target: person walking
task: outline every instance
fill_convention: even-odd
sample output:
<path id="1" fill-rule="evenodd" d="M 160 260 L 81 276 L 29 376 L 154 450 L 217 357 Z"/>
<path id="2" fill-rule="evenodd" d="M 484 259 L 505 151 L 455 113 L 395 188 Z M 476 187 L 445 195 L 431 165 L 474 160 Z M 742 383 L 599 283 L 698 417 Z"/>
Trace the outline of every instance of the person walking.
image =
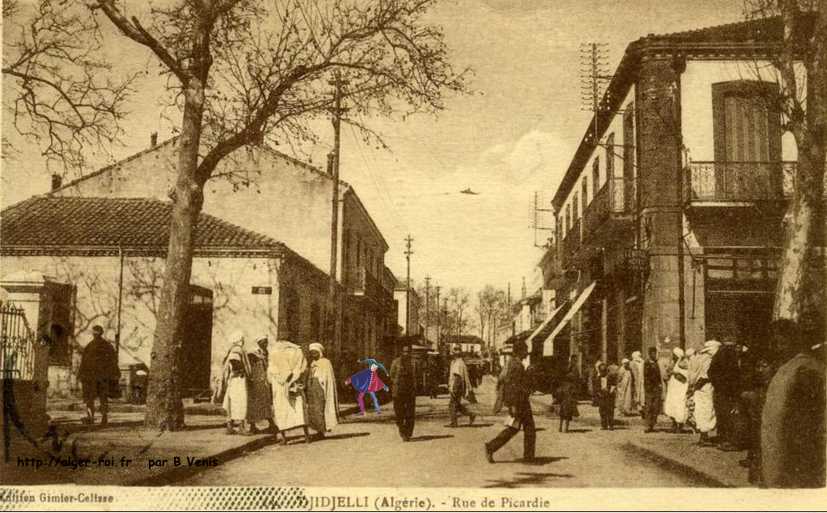
<path id="1" fill-rule="evenodd" d="M 707 376 L 713 357 L 721 344 L 716 340 L 709 340 L 704 343 L 703 349 L 699 351 L 693 360 L 688 376 L 693 403 L 696 428 L 700 433 L 699 446 L 714 446 L 709 437 L 709 433 L 716 428 L 717 422 L 713 399 L 714 393 L 714 387 Z"/>
<path id="2" fill-rule="evenodd" d="M 320 343 L 311 343 L 308 348 L 310 362 L 307 386 L 308 425 L 317 432 L 317 438 L 324 438 L 326 432 L 332 431 L 338 424 L 338 407 L 335 375 L 332 364 L 324 355 L 324 346 Z"/>
<path id="3" fill-rule="evenodd" d="M 643 417 L 643 413 L 645 401 L 645 392 L 643 372 L 644 362 L 640 351 L 634 351 L 631 356 L 630 369 L 632 376 L 632 410 Z"/>
<path id="4" fill-rule="evenodd" d="M 111 343 L 103 338 L 103 328 L 96 324 L 92 329 L 92 339 L 83 350 L 77 379 L 81 382 L 83 399 L 86 406 L 86 416 L 82 421 L 87 424 L 93 424 L 95 415 L 95 399 L 100 402 L 101 425 L 108 425 L 108 400 L 113 387 L 119 386 L 120 372 L 118 366 L 117 354 Z"/>
<path id="5" fill-rule="evenodd" d="M 823 340 L 823 336 L 803 333 L 800 326 L 788 320 L 779 320 L 774 323 L 773 328 L 777 340 L 785 353 L 796 353 L 779 368 L 769 383 L 761 419 L 761 475 L 764 486 L 771 488 L 825 488 L 825 366 L 823 346 L 818 343 Z"/>
<path id="6" fill-rule="evenodd" d="M 633 385 L 633 380 L 630 368 L 630 359 L 623 358 L 618 372 L 616 400 L 616 407 L 621 414 L 625 416 L 629 416 L 636 415 L 632 407 Z"/>
<path id="7" fill-rule="evenodd" d="M 643 373 L 645 405 L 644 409 L 645 413 L 646 426 L 645 433 L 651 433 L 655 431 L 655 427 L 661 408 L 663 381 L 660 366 L 657 360 L 657 348 L 651 346 L 648 351 L 648 358 L 644 364 Z"/>
<path id="8" fill-rule="evenodd" d="M 227 413 L 226 429 L 228 434 L 248 434 L 247 425 L 249 397 L 249 379 L 252 371 L 246 350 L 244 349 L 245 337 L 244 332 L 236 331 L 230 337 L 231 345 L 223 361 L 222 383 L 216 400 L 221 402 L 222 406 Z"/>
<path id="9" fill-rule="evenodd" d="M 673 363 L 669 378 L 667 385 L 666 397 L 664 405 L 664 413 L 673 420 L 673 433 L 681 433 L 688 416 L 687 405 L 686 401 L 688 384 L 688 364 L 684 352 L 681 348 L 677 347 L 673 349 Z"/>
<path id="10" fill-rule="evenodd" d="M 494 454 L 509 441 L 522 429 L 524 433 L 524 440 L 523 461 L 532 462 L 535 458 L 535 447 L 536 437 L 535 426 L 530 401 L 530 394 L 532 393 L 531 380 L 522 363 L 527 354 L 527 347 L 524 341 L 518 341 L 513 344 L 512 351 L 512 357 L 509 361 L 507 367 L 501 375 L 503 404 L 508 408 L 509 415 L 506 421 L 506 426 L 496 437 L 485 444 L 485 455 L 488 463 L 494 463 Z"/>
<path id="11" fill-rule="evenodd" d="M 275 342 L 270 350 L 271 362 L 269 369 L 269 377 L 272 385 L 275 420 L 283 436 L 282 443 L 287 444 L 287 431 L 297 428 L 302 428 L 305 443 L 310 443 L 310 438 L 306 415 L 306 398 L 305 393 L 306 373 L 308 366 L 307 360 L 301 347 L 287 340 L 280 340 Z"/>
<path id="12" fill-rule="evenodd" d="M 736 445 L 735 434 L 736 407 L 741 393 L 741 372 L 739 366 L 739 352 L 734 337 L 727 335 L 723 340 L 723 344 L 712 359 L 709 369 L 709 378 L 714 388 L 713 401 L 717 419 L 718 443 L 718 448 L 725 451 L 736 451 L 740 448 Z"/>
<path id="13" fill-rule="evenodd" d="M 410 440 L 413 434 L 415 421 L 415 412 L 416 390 L 415 373 L 410 351 L 410 344 L 402 346 L 401 355 L 394 359 L 391 365 L 390 375 L 392 383 L 392 390 L 393 405 L 399 436 L 406 442 Z"/>
<path id="14" fill-rule="evenodd" d="M 616 378 L 615 374 L 609 372 L 606 364 L 601 363 L 597 370 L 595 382 L 596 397 L 601 423 L 601 430 L 614 430 L 614 416 L 616 385 Z"/>
<path id="15" fill-rule="evenodd" d="M 470 379 L 467 367 L 462 357 L 460 346 L 455 346 L 453 353 L 454 358 L 452 360 L 449 372 L 449 389 L 450 397 L 449 401 L 450 423 L 451 428 L 457 427 L 457 418 L 460 413 L 469 417 L 469 425 L 473 423 L 476 416 L 462 404 L 463 397 L 468 398 L 472 391 Z"/>
<path id="16" fill-rule="evenodd" d="M 755 360 L 755 366 L 752 374 L 753 378 L 745 391 L 741 395 L 741 401 L 744 406 L 748 423 L 747 458 L 738 462 L 749 469 L 748 480 L 754 484 L 762 484 L 761 479 L 761 419 L 765 401 L 767 389 L 774 372 L 769 359 L 763 356 L 758 356 Z"/>
<path id="17" fill-rule="evenodd" d="M 249 398 L 247 412 L 247 421 L 251 433 L 259 432 L 256 423 L 264 420 L 268 422 L 270 431 L 277 436 L 279 431 L 275 423 L 273 410 L 272 389 L 267 373 L 269 365 L 268 338 L 265 334 L 256 341 L 256 349 L 247 355 L 250 367 L 249 384 Z"/>
<path id="18" fill-rule="evenodd" d="M 563 433 L 567 433 L 569 429 L 569 425 L 572 418 L 580 416 L 577 406 L 577 400 L 579 384 L 577 377 L 571 370 L 567 375 L 563 377 L 558 386 L 556 392 L 556 397 L 559 409 L 559 432 Z"/>

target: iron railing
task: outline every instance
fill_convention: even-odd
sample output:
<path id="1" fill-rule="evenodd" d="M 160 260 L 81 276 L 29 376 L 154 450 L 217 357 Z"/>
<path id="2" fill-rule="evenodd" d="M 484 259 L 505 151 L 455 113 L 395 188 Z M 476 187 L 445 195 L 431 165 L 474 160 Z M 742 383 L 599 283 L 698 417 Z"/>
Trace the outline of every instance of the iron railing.
<path id="1" fill-rule="evenodd" d="M 583 216 L 583 228 L 584 234 L 590 234 L 594 232 L 613 214 L 620 214 L 631 213 L 633 209 L 634 193 L 634 181 L 623 177 L 612 177 L 603 185 L 590 202 Z"/>
<path id="2" fill-rule="evenodd" d="M 393 293 L 386 288 L 378 278 L 374 277 L 365 267 L 361 267 L 356 270 L 355 275 L 352 275 L 348 287 L 350 294 L 367 297 L 385 305 L 393 303 Z"/>
<path id="3" fill-rule="evenodd" d="M 34 380 L 35 348 L 35 336 L 28 323 L 23 309 L 17 307 L 10 303 L 0 303 L 0 371 L 2 379 L 29 380 Z"/>
<path id="4" fill-rule="evenodd" d="M 797 163 L 784 161 L 764 162 L 755 161 L 727 162 L 700 161 L 690 163 L 685 172 L 684 181 L 685 198 L 687 202 L 698 201 L 715 201 L 746 202 L 784 199 L 792 194 L 794 176 Z"/>

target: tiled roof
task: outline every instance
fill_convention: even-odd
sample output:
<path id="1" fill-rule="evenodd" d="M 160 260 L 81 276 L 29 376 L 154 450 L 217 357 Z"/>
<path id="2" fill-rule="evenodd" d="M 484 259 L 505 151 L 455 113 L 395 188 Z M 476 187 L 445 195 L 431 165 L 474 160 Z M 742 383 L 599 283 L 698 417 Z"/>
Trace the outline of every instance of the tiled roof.
<path id="1" fill-rule="evenodd" d="M 723 43 L 776 42 L 781 42 L 783 35 L 783 24 L 781 18 L 777 16 L 773 17 L 761 18 L 679 32 L 647 36 L 651 40 L 662 40 L 673 43 Z M 806 34 L 811 31 L 815 17 L 805 13 L 801 18 L 802 28 L 801 34 Z"/>
<path id="2" fill-rule="evenodd" d="M 167 247 L 172 203 L 151 199 L 139 198 L 58 197 L 49 196 L 36 196 L 0 211 L 0 247 L 116 247 L 146 249 Z M 206 214 L 200 214 L 195 232 L 195 249 L 271 250 L 280 253 L 284 248 L 283 244 L 266 236 L 253 232 Z"/>

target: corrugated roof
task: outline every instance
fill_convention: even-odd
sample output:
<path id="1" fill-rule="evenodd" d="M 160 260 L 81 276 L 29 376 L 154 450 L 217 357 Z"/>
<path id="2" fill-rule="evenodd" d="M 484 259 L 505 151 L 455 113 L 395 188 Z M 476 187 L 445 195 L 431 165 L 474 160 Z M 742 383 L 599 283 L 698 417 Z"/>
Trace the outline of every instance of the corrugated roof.
<path id="1" fill-rule="evenodd" d="M 56 247 L 82 246 L 86 247 L 167 248 L 172 204 L 154 199 L 141 198 L 60 197 L 50 196 L 36 196 L 0 211 L 0 247 L 22 246 L 35 247 L 43 246 Z M 261 234 L 247 230 L 212 216 L 201 213 L 195 231 L 195 249 L 212 249 L 271 250 L 280 252 L 285 248 L 282 243 Z"/>

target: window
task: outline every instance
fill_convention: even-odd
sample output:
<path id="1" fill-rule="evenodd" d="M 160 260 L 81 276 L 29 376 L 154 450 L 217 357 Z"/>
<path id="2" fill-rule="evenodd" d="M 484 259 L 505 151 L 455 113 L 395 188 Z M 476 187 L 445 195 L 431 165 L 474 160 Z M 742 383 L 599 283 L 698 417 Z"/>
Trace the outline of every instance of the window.
<path id="1" fill-rule="evenodd" d="M 588 203 L 588 176 L 584 176 L 582 180 L 581 194 L 583 203 L 584 211 Z"/>
<path id="2" fill-rule="evenodd" d="M 572 221 L 571 220 L 571 203 L 570 203 L 566 205 L 566 209 L 565 230 L 567 236 L 568 232 L 571 228 Z"/>
<path id="3" fill-rule="evenodd" d="M 712 85 L 713 106 L 713 129 L 715 141 L 715 160 L 721 162 L 759 162 L 778 161 L 781 157 L 781 125 L 779 112 L 769 108 L 768 97 L 777 92 L 778 86 L 772 83 L 740 80 L 740 81 L 717 83 Z"/>
<path id="4" fill-rule="evenodd" d="M 311 329 L 311 339 L 314 341 L 320 340 L 321 338 L 320 311 L 320 307 L 318 303 L 314 303 L 311 307 L 310 317 Z"/>
<path id="5" fill-rule="evenodd" d="M 599 184 L 600 180 L 599 167 L 599 158 L 596 156 L 592 164 L 592 174 L 593 192 L 593 196 L 596 196 L 600 188 Z"/>
<path id="6" fill-rule="evenodd" d="M 608 180 L 614 177 L 614 162 L 615 158 L 614 151 L 614 133 L 612 133 L 607 136 L 606 145 L 606 176 Z"/>
<path id="7" fill-rule="evenodd" d="M 573 196 L 573 201 L 572 199 L 573 205 L 573 222 L 576 222 L 579 218 L 580 212 L 580 206 L 578 194 L 576 191 Z"/>
<path id="8" fill-rule="evenodd" d="M 283 292 L 284 298 L 284 309 L 285 317 L 283 326 L 286 328 L 286 338 L 291 341 L 298 342 L 301 336 L 300 330 L 301 320 L 300 299 L 298 294 L 292 287 L 286 287 Z"/>
<path id="9" fill-rule="evenodd" d="M 361 238 L 357 238 L 356 259 L 356 263 L 357 269 L 361 264 L 361 257 L 362 249 Z"/>
<path id="10" fill-rule="evenodd" d="M 635 144 L 634 135 L 634 103 L 630 102 L 625 109 L 623 117 L 623 149 L 622 153 L 623 157 L 623 174 L 626 179 L 630 179 L 634 177 L 635 155 L 634 148 Z"/>

